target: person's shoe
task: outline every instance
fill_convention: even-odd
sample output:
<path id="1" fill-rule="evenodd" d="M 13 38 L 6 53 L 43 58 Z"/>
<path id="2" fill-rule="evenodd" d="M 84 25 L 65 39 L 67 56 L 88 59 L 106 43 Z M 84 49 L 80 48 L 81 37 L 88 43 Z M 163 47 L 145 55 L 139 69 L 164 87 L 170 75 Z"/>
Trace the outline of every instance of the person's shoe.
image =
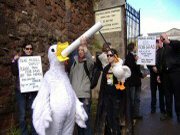
<path id="1" fill-rule="evenodd" d="M 167 115 L 165 114 L 161 114 L 160 116 L 160 120 L 163 121 L 167 119 Z"/>
<path id="2" fill-rule="evenodd" d="M 177 121 L 180 125 L 180 116 L 177 116 Z"/>
<path id="3" fill-rule="evenodd" d="M 172 119 L 172 115 L 165 114 L 161 114 L 160 119 L 162 121 Z"/>
<path id="4" fill-rule="evenodd" d="M 157 113 L 156 112 L 156 110 L 155 109 L 151 109 L 151 114 Z"/>
<path id="5" fill-rule="evenodd" d="M 142 120 L 143 118 L 143 116 L 141 115 L 136 115 L 132 118 L 139 120 Z"/>

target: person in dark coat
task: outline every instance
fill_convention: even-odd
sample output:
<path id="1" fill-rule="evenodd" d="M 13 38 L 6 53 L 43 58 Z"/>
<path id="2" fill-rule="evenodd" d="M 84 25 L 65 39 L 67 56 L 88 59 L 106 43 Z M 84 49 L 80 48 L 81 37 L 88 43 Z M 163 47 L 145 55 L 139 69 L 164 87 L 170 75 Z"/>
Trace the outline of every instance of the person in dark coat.
<path id="1" fill-rule="evenodd" d="M 115 53 L 117 56 L 117 51 L 113 49 L 110 50 L 112 51 L 108 51 L 107 55 L 109 63 L 103 70 L 102 78 L 100 88 L 99 98 L 98 101 L 96 117 L 95 124 L 95 130 L 94 134 L 97 135 L 121 135 L 121 124 L 120 126 L 121 120 L 122 102 L 124 94 L 125 91 L 121 91 L 116 89 L 115 84 L 117 84 L 118 83 L 117 78 L 113 75 L 112 70 L 112 66 L 115 61 Z"/>
<path id="2" fill-rule="evenodd" d="M 21 56 L 31 56 L 33 55 L 33 48 L 32 44 L 31 44 L 27 41 L 26 40 L 22 48 L 23 53 L 21 55 L 18 53 L 14 56 L 12 62 L 11 67 L 12 73 L 15 77 L 16 79 L 15 90 L 15 94 L 18 107 L 19 125 L 21 130 L 21 134 L 24 135 L 28 135 L 28 130 L 27 126 L 28 124 L 26 120 L 27 114 L 27 112 L 29 112 L 31 117 L 32 115 L 32 111 L 31 107 L 35 97 L 36 97 L 37 93 L 38 92 L 35 92 L 21 93 L 20 89 L 19 72 L 18 65 L 18 61 Z M 33 135 L 37 135 L 37 134 L 32 123 L 32 117 L 30 118 L 31 122 L 31 134 Z"/>
<path id="3" fill-rule="evenodd" d="M 128 43 L 128 53 L 126 57 L 125 58 L 125 62 L 124 64 L 128 66 L 130 68 L 131 72 L 131 78 L 130 76 L 127 80 L 127 86 L 128 84 L 131 99 L 130 102 L 131 100 L 132 109 L 133 111 L 132 110 L 132 115 L 134 119 L 142 119 L 142 116 L 140 114 L 140 100 L 141 84 L 141 78 L 145 77 L 146 76 L 142 74 L 140 69 L 140 65 L 137 65 L 136 62 L 138 58 L 135 54 L 136 48 L 135 49 L 135 45 L 134 43 L 130 43 L 129 45 Z"/>
<path id="4" fill-rule="evenodd" d="M 157 48 L 156 55 L 156 65 L 150 66 L 148 66 L 148 68 L 150 72 L 150 81 L 151 97 L 151 113 L 155 113 L 156 111 L 156 106 L 157 98 L 156 94 L 158 89 L 159 93 L 159 104 L 161 115 L 161 119 L 163 118 L 166 111 L 165 110 L 165 100 L 164 91 L 162 87 L 162 84 L 160 80 L 159 81 L 157 80 L 158 78 L 156 77 L 160 76 L 160 69 L 158 65 L 159 61 L 160 60 L 158 60 L 161 54 L 162 46 L 162 42 L 161 44 L 157 38 L 156 43 Z"/>
<path id="5" fill-rule="evenodd" d="M 166 103 L 167 119 L 172 118 L 172 109 L 173 97 L 174 95 L 175 110 L 177 118 L 178 123 L 180 123 L 180 90 L 179 86 L 180 82 L 179 76 L 180 78 L 180 41 L 176 40 L 169 40 L 167 35 L 168 34 L 164 33 L 162 35 L 161 33 L 160 39 L 163 43 L 163 50 L 162 54 L 160 58 L 161 64 L 160 64 L 162 75 L 162 83 L 164 91 L 165 91 Z"/>

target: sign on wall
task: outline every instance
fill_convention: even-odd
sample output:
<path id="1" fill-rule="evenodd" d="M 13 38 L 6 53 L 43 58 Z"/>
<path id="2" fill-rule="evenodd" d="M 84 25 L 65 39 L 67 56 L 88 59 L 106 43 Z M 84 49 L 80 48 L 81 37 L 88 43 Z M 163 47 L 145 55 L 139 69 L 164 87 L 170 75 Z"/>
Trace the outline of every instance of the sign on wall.
<path id="1" fill-rule="evenodd" d="M 36 91 L 38 91 L 40 87 L 42 78 L 43 78 L 42 66 L 41 61 L 41 57 L 39 56 L 30 56 L 26 57 L 20 57 L 18 61 L 19 73 L 20 87 L 21 93 L 31 92 Z"/>
<path id="2" fill-rule="evenodd" d="M 112 32 L 121 31 L 121 7 L 117 7 L 115 8 L 106 10 L 98 11 L 95 13 L 95 20 L 96 22 L 100 21 L 103 25 L 103 28 L 101 29 L 101 33 L 107 33 Z"/>
<path id="3" fill-rule="evenodd" d="M 137 50 L 138 59 L 137 64 L 144 65 L 155 65 L 156 59 L 156 37 L 139 37 L 138 40 L 138 52 Z"/>

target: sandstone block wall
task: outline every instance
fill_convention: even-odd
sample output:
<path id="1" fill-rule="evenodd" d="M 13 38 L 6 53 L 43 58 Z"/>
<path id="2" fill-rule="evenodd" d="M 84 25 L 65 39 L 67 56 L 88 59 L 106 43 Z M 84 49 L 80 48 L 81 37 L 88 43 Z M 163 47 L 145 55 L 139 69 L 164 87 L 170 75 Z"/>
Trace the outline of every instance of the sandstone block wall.
<path id="1" fill-rule="evenodd" d="M 19 52 L 20 48 L 27 38 L 34 46 L 34 51 L 36 55 L 42 56 L 43 66 L 43 71 L 46 71 L 48 67 L 47 52 L 49 46 L 54 40 L 63 41 L 61 42 L 67 41 L 71 42 L 77 38 L 94 24 L 94 18 L 93 5 L 91 0 L 28 0 L 1 0 L 0 3 L 0 122 L 0 134 L 4 134 L 4 133 L 17 124 L 15 117 L 17 113 L 17 110 L 15 106 L 14 91 L 14 79 L 11 73 L 10 65 L 12 58 L 15 53 Z"/>

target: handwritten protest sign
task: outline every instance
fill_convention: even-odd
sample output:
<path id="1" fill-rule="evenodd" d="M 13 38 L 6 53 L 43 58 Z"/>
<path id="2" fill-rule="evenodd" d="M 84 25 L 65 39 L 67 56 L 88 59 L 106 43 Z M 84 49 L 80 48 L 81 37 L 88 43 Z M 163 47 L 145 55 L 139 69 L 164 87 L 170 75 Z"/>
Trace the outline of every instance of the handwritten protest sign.
<path id="1" fill-rule="evenodd" d="M 38 91 L 40 87 L 41 81 L 43 77 L 42 69 L 41 58 L 40 56 L 29 56 L 27 57 L 20 57 L 18 61 L 19 72 L 20 86 L 21 93 L 31 92 L 36 91 Z"/>
<path id="2" fill-rule="evenodd" d="M 138 59 L 137 64 L 142 65 L 155 65 L 156 59 L 156 37 L 139 37 L 138 40 L 138 52 L 137 50 Z"/>

